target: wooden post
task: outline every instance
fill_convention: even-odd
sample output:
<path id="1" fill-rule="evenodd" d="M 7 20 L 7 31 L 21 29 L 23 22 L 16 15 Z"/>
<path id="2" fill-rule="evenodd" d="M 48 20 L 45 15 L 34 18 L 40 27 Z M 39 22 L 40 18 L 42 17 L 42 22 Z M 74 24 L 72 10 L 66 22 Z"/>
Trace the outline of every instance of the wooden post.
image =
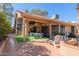
<path id="1" fill-rule="evenodd" d="M 59 29 L 58 27 L 59 33 L 61 33 L 61 27 L 59 23 Z"/>
<path id="2" fill-rule="evenodd" d="M 40 29 L 39 31 L 41 34 L 42 30 L 42 26 L 40 24 L 39 29 Z"/>
<path id="3" fill-rule="evenodd" d="M 25 24 L 25 36 L 28 36 L 29 32 L 29 22 L 26 21 Z"/>
<path id="4" fill-rule="evenodd" d="M 53 35 L 52 34 L 52 26 L 53 25 L 49 24 L 49 36 Z"/>
<path id="5" fill-rule="evenodd" d="M 76 31 L 77 29 L 75 25 L 74 28 L 74 34 L 76 35 L 77 34 Z"/>
<path id="6" fill-rule="evenodd" d="M 23 36 L 27 36 L 29 33 L 29 22 L 25 20 L 27 19 L 25 18 L 23 18 L 23 22 L 22 29 L 22 34 Z"/>
<path id="7" fill-rule="evenodd" d="M 15 35 L 17 35 L 17 21 L 16 19 L 16 24 L 15 31 Z"/>
<path id="8" fill-rule="evenodd" d="M 24 25 L 24 36 L 26 36 L 27 24 L 25 20 Z"/>
<path id="9" fill-rule="evenodd" d="M 23 21 L 22 26 L 22 36 L 24 36 L 25 28 L 24 30 L 25 24 L 24 25 L 25 21 L 24 22 L 25 18 L 23 18 L 23 20 L 22 23 Z"/>
<path id="10" fill-rule="evenodd" d="M 79 26 L 77 26 L 77 35 L 79 35 Z"/>
<path id="11" fill-rule="evenodd" d="M 38 24 L 39 33 L 43 32 L 42 31 L 42 25 L 43 24 L 39 23 Z"/>

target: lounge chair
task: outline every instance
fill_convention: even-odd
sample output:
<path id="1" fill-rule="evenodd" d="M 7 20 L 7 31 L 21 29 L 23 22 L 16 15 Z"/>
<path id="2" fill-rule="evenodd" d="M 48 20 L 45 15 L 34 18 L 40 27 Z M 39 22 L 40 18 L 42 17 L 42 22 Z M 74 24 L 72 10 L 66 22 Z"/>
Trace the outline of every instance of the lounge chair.
<path id="1" fill-rule="evenodd" d="M 60 35 L 56 35 L 54 38 L 54 41 L 53 39 L 51 43 L 56 47 L 60 47 L 60 43 L 61 37 Z"/>

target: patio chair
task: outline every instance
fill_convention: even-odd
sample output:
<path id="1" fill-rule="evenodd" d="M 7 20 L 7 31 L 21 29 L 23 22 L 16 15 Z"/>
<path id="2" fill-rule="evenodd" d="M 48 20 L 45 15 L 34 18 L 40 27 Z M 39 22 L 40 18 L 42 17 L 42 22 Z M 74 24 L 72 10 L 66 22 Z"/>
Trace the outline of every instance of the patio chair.
<path id="1" fill-rule="evenodd" d="M 61 37 L 60 35 L 56 35 L 54 38 L 54 41 L 53 39 L 52 44 L 56 47 L 60 47 L 60 43 Z"/>
<path id="2" fill-rule="evenodd" d="M 61 36 L 61 40 L 64 41 L 66 40 L 66 36 Z"/>

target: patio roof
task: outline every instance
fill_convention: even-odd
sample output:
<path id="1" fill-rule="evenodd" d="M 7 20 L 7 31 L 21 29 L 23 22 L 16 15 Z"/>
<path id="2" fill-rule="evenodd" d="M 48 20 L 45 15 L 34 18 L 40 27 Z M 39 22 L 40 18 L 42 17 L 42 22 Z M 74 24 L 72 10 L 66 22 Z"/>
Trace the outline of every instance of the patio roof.
<path id="1" fill-rule="evenodd" d="M 54 23 L 62 25 L 75 26 L 75 24 L 70 22 L 65 22 L 61 21 L 58 19 L 59 20 L 55 19 L 52 19 L 45 17 L 32 14 L 23 12 L 21 11 L 16 11 L 18 12 L 22 15 L 21 16 L 28 19 L 27 21 L 34 21 L 38 22 L 49 23 L 53 24 Z"/>

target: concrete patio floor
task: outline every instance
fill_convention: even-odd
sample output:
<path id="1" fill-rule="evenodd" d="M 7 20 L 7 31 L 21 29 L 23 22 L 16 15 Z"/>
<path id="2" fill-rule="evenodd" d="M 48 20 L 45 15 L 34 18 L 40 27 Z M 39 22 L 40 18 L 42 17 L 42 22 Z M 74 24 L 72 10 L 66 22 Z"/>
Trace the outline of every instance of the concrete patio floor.
<path id="1" fill-rule="evenodd" d="M 57 49 L 52 45 L 50 43 L 40 42 L 33 42 L 31 43 L 25 43 L 25 45 L 23 44 L 24 45 L 20 44 L 22 45 L 18 44 L 17 47 L 17 55 L 31 56 L 50 56 L 61 55 L 58 47 L 58 49 Z"/>
<path id="2" fill-rule="evenodd" d="M 74 46 L 66 44 L 65 43 L 61 41 L 61 46 L 60 51 L 62 55 L 67 56 L 79 56 L 79 46 Z"/>
<path id="3" fill-rule="evenodd" d="M 61 48 L 55 48 L 54 45 L 49 44 L 51 43 L 39 42 L 31 42 L 33 43 L 28 44 L 30 43 L 25 43 L 25 45 L 20 45 L 20 48 L 18 45 L 17 55 L 21 55 L 30 56 L 79 56 L 79 46 L 75 48 L 74 46 L 70 47 L 72 46 L 61 42 L 60 47 Z"/>
<path id="4" fill-rule="evenodd" d="M 5 56 L 79 56 L 79 46 L 75 46 L 77 47 L 66 44 L 62 41 L 61 40 L 60 47 L 61 48 L 54 48 L 56 47 L 48 42 L 43 41 L 39 41 L 30 42 L 20 43 L 21 44 L 17 43 L 16 45 L 14 37 L 11 35 L 9 35 L 9 36 L 5 42 L 4 47 L 0 49 L 3 49 L 1 50 L 0 51 L 0 55 Z"/>

